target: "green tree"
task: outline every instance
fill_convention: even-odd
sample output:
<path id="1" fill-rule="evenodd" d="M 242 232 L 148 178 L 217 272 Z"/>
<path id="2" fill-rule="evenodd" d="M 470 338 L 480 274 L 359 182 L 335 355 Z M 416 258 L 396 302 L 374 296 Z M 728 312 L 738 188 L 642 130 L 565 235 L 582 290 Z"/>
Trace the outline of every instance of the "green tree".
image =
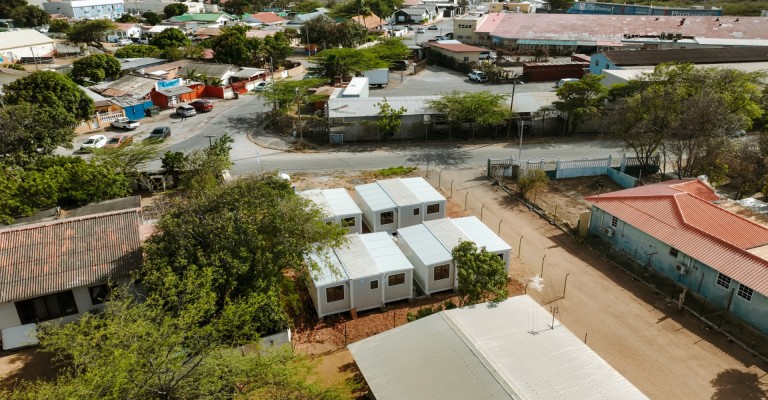
<path id="1" fill-rule="evenodd" d="M 331 48 L 321 52 L 311 58 L 316 65 L 311 71 L 327 78 L 332 79 L 337 76 L 353 76 L 367 70 L 379 68 L 387 68 L 389 63 L 378 58 L 370 52 L 349 48 Z"/>
<path id="2" fill-rule="evenodd" d="M 11 69 L 21 71 L 26 71 L 24 67 L 20 64 L 5 64 L 1 66 L 4 68 Z"/>
<path id="3" fill-rule="evenodd" d="M 151 45 L 137 44 L 133 44 L 122 47 L 115 51 L 114 56 L 118 58 L 134 58 L 153 57 L 157 57 L 163 52 L 156 47 Z"/>
<path id="4" fill-rule="evenodd" d="M 0 148 L 3 154 L 0 159 L 19 165 L 25 164 L 40 156 L 49 155 L 59 146 L 71 148 L 74 135 L 73 127 L 77 122 L 70 114 L 63 110 L 52 107 L 45 108 L 31 103 L 20 103 L 16 105 L 8 105 L 0 109 Z"/>
<path id="5" fill-rule="evenodd" d="M 15 8 L 12 12 L 12 18 L 14 21 L 14 25 L 18 27 L 34 27 L 48 24 L 50 20 L 50 15 L 39 7 L 31 5 L 26 5 L 21 7 Z"/>
<path id="6" fill-rule="evenodd" d="M 240 25 L 227 27 L 221 27 L 221 34 L 211 39 L 211 44 L 214 51 L 214 60 L 219 63 L 232 64 L 240 66 L 247 66 L 253 64 L 253 57 L 248 40 L 245 33 L 249 30 L 248 26 Z"/>
<path id="7" fill-rule="evenodd" d="M 282 32 L 278 32 L 273 35 L 265 37 L 262 46 L 263 50 L 262 52 L 266 58 L 271 58 L 272 62 L 276 65 L 280 64 L 292 55 L 293 51 L 289 41 Z"/>
<path id="8" fill-rule="evenodd" d="M 0 3 L 0 19 L 12 19 L 12 15 L 14 10 L 21 7 L 27 6 L 28 2 L 25 0 L 5 0 Z"/>
<path id="9" fill-rule="evenodd" d="M 377 124 L 379 131 L 386 137 L 392 137 L 397 133 L 399 133 L 402 125 L 402 116 L 407 110 L 403 107 L 396 109 L 387 102 L 386 97 L 384 97 L 383 101 L 375 105 L 380 108 L 378 115 Z"/>
<path id="10" fill-rule="evenodd" d="M 128 177 L 138 177 L 143 166 L 156 159 L 159 154 L 159 143 L 152 141 L 140 141 L 127 146 L 116 148 L 103 148 L 94 150 L 92 160 L 99 164 L 108 165 L 117 172 Z"/>
<path id="11" fill-rule="evenodd" d="M 164 30 L 153 37 L 150 41 L 150 45 L 154 46 L 162 50 L 165 50 L 173 48 L 185 47 L 190 44 L 190 40 L 180 29 L 172 28 Z M 171 4 L 172 6 L 179 3 Z"/>
<path id="12" fill-rule="evenodd" d="M 139 18 L 127 13 L 124 13 L 117 21 L 117 22 L 124 23 L 136 23 L 140 22 Z"/>
<path id="13" fill-rule="evenodd" d="M 474 136 L 475 128 L 475 124 L 488 127 L 502 124 L 511 118 L 511 112 L 506 104 L 506 95 L 500 94 L 496 94 L 485 91 L 477 92 L 468 92 L 452 91 L 438 99 L 428 100 L 427 104 L 430 109 L 445 115 L 448 119 L 452 126 L 457 123 L 468 122 L 471 124 L 472 134 Z"/>
<path id="14" fill-rule="evenodd" d="M 105 79 L 115 79 L 121 74 L 121 64 L 114 56 L 106 54 L 92 54 L 75 61 L 72 66 L 71 74 L 74 81 L 82 85 L 89 85 L 101 82 Z"/>
<path id="15" fill-rule="evenodd" d="M 240 15 L 254 13 L 259 12 L 270 3 L 260 0 L 231 0 L 221 5 L 223 11 L 232 15 Z"/>
<path id="16" fill-rule="evenodd" d="M 287 112 L 291 105 L 295 103 L 300 98 L 309 103 L 323 99 L 322 95 L 317 95 L 309 91 L 310 88 L 314 88 L 323 83 L 323 79 L 309 79 L 305 80 L 285 80 L 277 82 L 269 89 L 257 94 L 264 99 L 265 103 L 276 105 L 276 111 L 281 114 Z"/>
<path id="17" fill-rule="evenodd" d="M 173 3 L 165 6 L 163 10 L 166 19 L 185 14 L 189 11 L 189 7 L 182 3 Z"/>
<path id="18" fill-rule="evenodd" d="M 66 20 L 56 19 L 55 20 L 51 20 L 49 24 L 49 32 L 60 33 L 67 33 L 69 30 L 71 26 Z"/>
<path id="19" fill-rule="evenodd" d="M 161 15 L 154 12 L 149 11 L 142 14 L 142 17 L 147 24 L 152 25 L 156 25 L 162 22 L 163 18 Z"/>
<path id="20" fill-rule="evenodd" d="M 557 89 L 557 94 L 558 100 L 553 103 L 556 109 L 567 114 L 567 122 L 566 129 L 569 134 L 576 128 L 578 124 L 591 117 L 598 115 L 602 109 L 603 101 L 607 93 L 605 86 L 600 82 L 605 76 L 588 74 L 579 80 L 574 82 L 569 82 Z"/>
<path id="21" fill-rule="evenodd" d="M 226 134 L 215 140 L 211 146 L 202 150 L 197 150 L 192 152 L 185 157 L 182 167 L 182 171 L 179 177 L 179 186 L 190 192 L 195 192 L 206 191 L 219 185 L 223 180 L 222 173 L 233 165 L 229 155 L 234 138 Z"/>
<path id="22" fill-rule="evenodd" d="M 363 50 L 373 55 L 373 56 L 390 64 L 397 60 L 402 60 L 408 57 L 412 51 L 398 38 L 384 38 L 379 40 L 379 43 L 373 46 Z"/>
<path id="23" fill-rule="evenodd" d="M 53 108 L 64 110 L 79 121 L 91 118 L 94 113 L 93 100 L 89 97 L 71 80 L 65 76 L 52 71 L 39 71 L 4 86 L 5 95 L 2 100 L 9 105 L 24 103 L 43 105 Z"/>
<path id="24" fill-rule="evenodd" d="M 97 48 L 103 52 L 107 52 L 102 43 L 102 39 L 105 37 L 107 32 L 115 30 L 115 26 L 112 21 L 104 19 L 97 19 L 95 20 L 89 20 L 77 23 L 71 26 L 67 34 L 68 41 L 74 43 L 82 43 Z"/>
<path id="25" fill-rule="evenodd" d="M 456 266 L 458 281 L 457 293 L 460 300 L 460 306 L 475 304 L 487 301 L 500 302 L 508 298 L 507 283 L 507 275 L 504 262 L 497 254 L 489 252 L 483 247 L 479 250 L 474 242 L 463 241 L 452 250 L 452 256 Z"/>
<path id="26" fill-rule="evenodd" d="M 324 4 L 317 1 L 309 0 L 307 1 L 303 1 L 296 3 L 292 10 L 300 14 L 310 13 L 314 11 L 319 8 L 324 7 Z"/>
<path id="27" fill-rule="evenodd" d="M 530 169 L 525 171 L 518 176 L 516 181 L 517 187 L 517 195 L 523 199 L 527 199 L 545 189 L 549 182 L 549 178 L 543 170 L 537 169 Z"/>

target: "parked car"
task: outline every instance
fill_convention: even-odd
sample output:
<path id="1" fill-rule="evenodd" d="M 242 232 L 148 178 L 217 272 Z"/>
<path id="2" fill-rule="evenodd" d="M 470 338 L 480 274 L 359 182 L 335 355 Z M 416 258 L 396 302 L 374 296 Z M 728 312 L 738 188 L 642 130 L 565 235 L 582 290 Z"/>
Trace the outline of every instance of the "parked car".
<path id="1" fill-rule="evenodd" d="M 254 90 L 259 92 L 264 91 L 271 87 L 272 86 L 272 82 L 267 80 L 265 80 L 260 82 L 255 86 Z"/>
<path id="2" fill-rule="evenodd" d="M 437 35 L 439 36 L 435 36 L 434 40 L 438 41 L 442 40 L 446 40 L 445 36 Z"/>
<path id="3" fill-rule="evenodd" d="M 409 65 L 409 61 L 407 60 L 397 60 L 393 62 L 390 68 L 391 70 L 395 70 L 404 71 L 408 69 Z"/>
<path id="4" fill-rule="evenodd" d="M 189 105 L 181 105 L 176 109 L 176 113 L 181 116 L 188 117 L 194 116 L 197 114 L 196 110 L 193 106 Z"/>
<path id="5" fill-rule="evenodd" d="M 96 148 L 100 148 L 104 147 L 107 141 L 106 136 L 102 135 L 94 135 L 87 138 L 85 142 L 81 145 L 80 150 L 82 152 L 87 152 L 91 150 Z"/>
<path id="6" fill-rule="evenodd" d="M 484 72 L 475 70 L 471 72 L 468 76 L 468 77 L 470 81 L 481 82 L 486 82 L 488 81 L 488 77 Z"/>
<path id="7" fill-rule="evenodd" d="M 556 88 L 560 88 L 561 87 L 567 83 L 570 83 L 575 82 L 580 80 L 577 78 L 563 78 L 565 79 L 560 79 L 555 85 Z"/>
<path id="8" fill-rule="evenodd" d="M 197 112 L 208 112 L 212 111 L 214 105 L 212 104 L 214 103 L 209 100 L 201 99 L 191 102 L 190 104 L 195 110 Z"/>
<path id="9" fill-rule="evenodd" d="M 130 39 L 126 38 L 122 38 L 117 41 L 117 45 L 120 46 L 124 46 L 133 44 L 133 41 Z"/>
<path id="10" fill-rule="evenodd" d="M 104 147 L 107 148 L 118 148 L 130 145 L 133 141 L 133 137 L 129 135 L 115 135 L 108 140 Z"/>
<path id="11" fill-rule="evenodd" d="M 171 136 L 171 129 L 168 127 L 156 127 L 145 140 L 149 140 L 162 141 Z"/>
<path id="12" fill-rule="evenodd" d="M 122 117 L 111 123 L 111 127 L 127 130 L 132 130 L 137 128 L 140 126 L 140 122 L 131 120 L 126 117 Z"/>
<path id="13" fill-rule="evenodd" d="M 426 29 L 431 30 L 437 30 L 439 29 L 437 25 L 431 25 Z"/>
<path id="14" fill-rule="evenodd" d="M 416 33 L 425 33 L 425 30 L 422 28 L 417 28 Z"/>

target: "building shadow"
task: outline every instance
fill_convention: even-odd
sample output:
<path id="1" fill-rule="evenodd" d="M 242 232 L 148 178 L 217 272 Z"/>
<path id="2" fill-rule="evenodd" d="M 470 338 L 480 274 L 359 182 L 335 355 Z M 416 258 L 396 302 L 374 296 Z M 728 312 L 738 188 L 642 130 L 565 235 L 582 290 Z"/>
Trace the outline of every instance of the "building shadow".
<path id="1" fill-rule="evenodd" d="M 710 398 L 713 400 L 731 400 L 735 399 L 744 400 L 763 400 L 768 399 L 768 385 L 759 381 L 760 377 L 755 373 L 747 372 L 734 369 L 726 369 L 721 372 L 713 379 L 710 382 L 715 390 L 714 395 Z"/>

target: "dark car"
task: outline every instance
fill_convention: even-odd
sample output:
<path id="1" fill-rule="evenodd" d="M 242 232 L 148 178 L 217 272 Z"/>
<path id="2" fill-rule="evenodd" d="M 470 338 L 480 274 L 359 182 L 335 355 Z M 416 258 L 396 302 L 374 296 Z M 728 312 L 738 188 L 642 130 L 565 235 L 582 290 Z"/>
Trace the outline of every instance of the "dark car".
<path id="1" fill-rule="evenodd" d="M 203 112 L 208 112 L 212 110 L 213 108 L 213 104 L 210 100 L 198 99 L 188 104 L 193 107 L 198 113 Z"/>
<path id="2" fill-rule="evenodd" d="M 154 129 L 146 139 L 147 140 L 151 140 L 162 141 L 171 136 L 171 129 L 168 127 L 158 127 Z"/>
<path id="3" fill-rule="evenodd" d="M 393 62 L 392 63 L 390 69 L 393 70 L 404 71 L 408 69 L 409 65 L 409 61 L 407 60 L 397 60 Z"/>

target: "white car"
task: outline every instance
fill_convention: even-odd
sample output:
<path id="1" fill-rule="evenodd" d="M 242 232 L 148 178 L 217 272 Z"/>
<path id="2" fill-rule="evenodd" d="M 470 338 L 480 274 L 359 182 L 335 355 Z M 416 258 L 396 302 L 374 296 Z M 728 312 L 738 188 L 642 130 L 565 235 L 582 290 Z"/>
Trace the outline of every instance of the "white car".
<path id="1" fill-rule="evenodd" d="M 475 70 L 471 72 L 468 76 L 468 77 L 470 81 L 481 82 L 486 82 L 488 81 L 488 77 L 484 72 Z"/>
<path id="2" fill-rule="evenodd" d="M 262 81 L 257 84 L 254 89 L 256 91 L 264 91 L 268 89 L 268 88 L 272 86 L 272 82 L 270 81 L 265 81 Z"/>
<path id="3" fill-rule="evenodd" d="M 87 138 L 85 142 L 81 145 L 80 150 L 82 152 L 87 152 L 92 149 L 97 148 L 102 148 L 106 145 L 107 141 L 107 137 L 103 135 L 94 135 Z"/>
<path id="4" fill-rule="evenodd" d="M 117 41 L 117 45 L 120 46 L 124 46 L 133 44 L 133 41 L 130 39 L 126 38 L 122 38 Z"/>
<path id="5" fill-rule="evenodd" d="M 563 78 L 565 79 L 560 79 L 555 85 L 556 88 L 560 88 L 561 87 L 567 83 L 571 83 L 579 81 L 579 79 L 577 78 Z"/>

